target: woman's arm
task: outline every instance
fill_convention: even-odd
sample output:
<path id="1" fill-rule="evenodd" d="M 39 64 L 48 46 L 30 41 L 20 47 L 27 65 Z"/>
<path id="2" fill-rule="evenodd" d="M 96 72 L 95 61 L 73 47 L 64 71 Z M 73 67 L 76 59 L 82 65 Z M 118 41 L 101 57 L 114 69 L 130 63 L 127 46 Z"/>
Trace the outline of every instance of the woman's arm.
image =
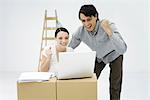
<path id="1" fill-rule="evenodd" d="M 42 56 L 41 67 L 40 65 L 39 71 L 42 72 L 48 72 L 50 65 L 50 58 L 46 58 L 45 56 Z"/>
<path id="2" fill-rule="evenodd" d="M 41 66 L 40 64 L 39 71 L 42 72 L 48 72 L 50 68 L 50 62 L 52 54 L 51 55 L 51 50 L 50 49 L 46 51 L 46 54 L 48 55 L 44 56 L 46 55 L 42 55 Z"/>

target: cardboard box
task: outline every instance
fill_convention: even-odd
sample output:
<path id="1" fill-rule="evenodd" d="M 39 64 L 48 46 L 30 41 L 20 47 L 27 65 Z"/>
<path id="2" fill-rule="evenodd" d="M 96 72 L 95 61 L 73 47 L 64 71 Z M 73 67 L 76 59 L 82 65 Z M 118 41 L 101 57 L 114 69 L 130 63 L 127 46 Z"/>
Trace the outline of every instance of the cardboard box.
<path id="1" fill-rule="evenodd" d="M 23 82 L 21 83 L 17 82 L 17 86 L 18 100 L 97 100 L 97 79 L 95 73 L 92 78 L 75 79 L 63 80 L 58 80 L 55 78 L 50 79 L 49 81 L 41 82 Z"/>
<path id="2" fill-rule="evenodd" d="M 97 79 L 95 73 L 92 78 L 75 79 L 67 80 L 57 80 L 57 100 L 97 100 Z"/>
<path id="3" fill-rule="evenodd" d="M 18 91 L 17 89 L 18 96 L 18 100 L 56 100 L 56 78 L 53 78 L 48 81 L 42 82 L 23 82 L 21 83 L 17 82 L 17 87 Z"/>

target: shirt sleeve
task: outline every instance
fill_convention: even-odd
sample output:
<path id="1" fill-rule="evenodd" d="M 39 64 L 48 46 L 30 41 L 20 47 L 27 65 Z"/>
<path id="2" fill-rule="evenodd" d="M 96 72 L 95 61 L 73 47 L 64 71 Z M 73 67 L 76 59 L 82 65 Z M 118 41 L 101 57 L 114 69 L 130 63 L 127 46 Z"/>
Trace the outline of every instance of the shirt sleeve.
<path id="1" fill-rule="evenodd" d="M 72 48 L 73 49 L 75 49 L 81 42 L 80 35 L 79 35 L 81 31 L 80 32 L 80 27 L 72 36 L 72 38 L 68 46 Z"/>
<path id="2" fill-rule="evenodd" d="M 120 53 L 121 54 L 125 53 L 127 49 L 127 46 L 123 39 L 121 35 L 118 31 L 114 23 L 110 23 L 110 25 L 112 29 L 113 33 L 111 37 L 110 38 L 110 39 L 114 45 L 114 46 L 116 50 L 116 52 Z"/>

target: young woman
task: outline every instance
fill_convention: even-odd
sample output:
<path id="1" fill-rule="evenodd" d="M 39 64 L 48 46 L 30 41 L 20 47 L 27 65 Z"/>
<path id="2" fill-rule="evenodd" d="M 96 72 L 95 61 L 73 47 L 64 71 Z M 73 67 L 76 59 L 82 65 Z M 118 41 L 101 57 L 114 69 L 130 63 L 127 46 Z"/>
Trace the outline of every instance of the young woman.
<path id="1" fill-rule="evenodd" d="M 60 52 L 73 51 L 73 49 L 69 47 L 67 47 L 69 40 L 69 33 L 67 29 L 62 27 L 61 28 L 57 28 L 57 30 L 55 32 L 55 37 L 56 43 L 55 43 L 52 45 L 50 45 L 44 48 L 44 50 L 42 52 L 42 59 L 41 64 L 39 68 L 39 71 L 42 72 L 46 72 L 50 71 L 48 72 L 54 72 L 55 74 L 56 70 L 56 68 L 58 56 L 59 51 Z"/>

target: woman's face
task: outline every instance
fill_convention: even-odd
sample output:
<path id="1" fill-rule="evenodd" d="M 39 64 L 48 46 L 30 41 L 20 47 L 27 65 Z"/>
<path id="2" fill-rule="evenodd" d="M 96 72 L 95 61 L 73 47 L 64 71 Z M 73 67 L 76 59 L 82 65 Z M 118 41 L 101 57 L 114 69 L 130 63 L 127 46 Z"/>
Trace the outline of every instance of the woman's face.
<path id="1" fill-rule="evenodd" d="M 57 43 L 63 45 L 63 46 L 67 46 L 67 45 L 69 41 L 69 36 L 67 32 L 61 31 L 57 33 L 56 39 Z"/>

